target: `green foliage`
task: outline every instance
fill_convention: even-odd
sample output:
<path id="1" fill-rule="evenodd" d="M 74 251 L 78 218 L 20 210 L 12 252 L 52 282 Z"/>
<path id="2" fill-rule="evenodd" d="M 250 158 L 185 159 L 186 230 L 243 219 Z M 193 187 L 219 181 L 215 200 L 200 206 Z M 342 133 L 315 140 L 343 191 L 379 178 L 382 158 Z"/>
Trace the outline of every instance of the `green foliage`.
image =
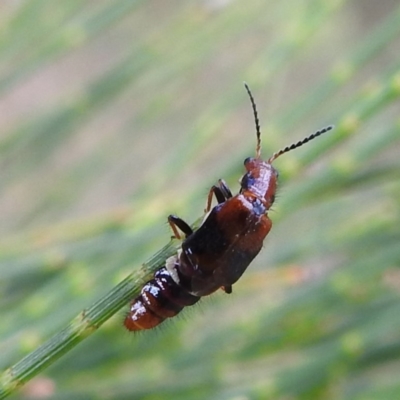
<path id="1" fill-rule="evenodd" d="M 15 400 L 39 396 L 54 399 L 269 399 L 278 400 L 349 399 L 388 400 L 399 398 L 400 328 L 400 173 L 399 162 L 400 134 L 399 104 L 400 88 L 400 8 L 392 2 L 317 0 L 268 2 L 259 0 L 240 1 L 139 1 L 99 2 L 34 0 L 29 2 L 4 2 L 1 8 L 0 63 L 0 189 L 0 369 L 0 399 L 12 392 Z M 165 247 L 170 235 L 165 216 L 173 212 L 192 224 L 201 217 L 209 187 L 222 176 L 236 192 L 244 158 L 255 153 L 255 132 L 250 103 L 242 84 L 246 80 L 256 99 L 262 126 L 262 152 L 264 157 L 326 125 L 333 123 L 337 129 L 304 147 L 281 157 L 275 165 L 280 172 L 280 192 L 270 216 L 274 225 L 263 250 L 229 296 L 218 293 L 156 330 L 133 335 L 122 329 L 124 306 L 150 275 L 178 245 L 175 240 Z"/>

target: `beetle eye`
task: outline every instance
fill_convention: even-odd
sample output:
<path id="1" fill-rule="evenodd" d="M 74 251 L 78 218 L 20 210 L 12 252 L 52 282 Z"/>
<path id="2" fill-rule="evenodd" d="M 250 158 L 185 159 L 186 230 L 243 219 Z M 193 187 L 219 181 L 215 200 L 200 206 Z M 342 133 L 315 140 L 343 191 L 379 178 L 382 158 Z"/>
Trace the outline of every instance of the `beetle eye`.
<path id="1" fill-rule="evenodd" d="M 252 160 L 253 162 L 253 158 L 251 157 L 247 157 L 244 161 L 244 165 L 245 165 L 251 162 Z"/>
<path id="2" fill-rule="evenodd" d="M 248 173 L 244 175 L 241 180 L 241 188 L 243 189 L 247 189 L 252 186 L 254 185 L 254 181 L 255 181 L 254 177 L 249 173 Z"/>

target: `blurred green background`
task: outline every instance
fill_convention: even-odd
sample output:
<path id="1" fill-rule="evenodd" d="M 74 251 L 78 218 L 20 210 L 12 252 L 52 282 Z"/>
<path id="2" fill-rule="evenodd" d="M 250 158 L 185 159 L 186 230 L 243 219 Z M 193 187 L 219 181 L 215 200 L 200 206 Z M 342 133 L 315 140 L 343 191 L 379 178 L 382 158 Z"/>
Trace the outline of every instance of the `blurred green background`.
<path id="1" fill-rule="evenodd" d="M 256 100 L 261 120 L 264 157 L 326 125 L 333 123 L 337 129 L 276 161 L 281 187 L 271 216 L 274 225 L 263 250 L 229 296 L 219 292 L 155 331 L 132 335 L 122 328 L 124 309 L 83 342 L 13 395 L 13 399 L 178 399 L 259 400 L 336 399 L 400 399 L 400 101 L 400 8 L 397 1 L 283 0 L 278 2 L 255 0 L 94 1 L 10 0 L 0 2 L 0 367 L 2 371 L 39 346 L 167 243 L 171 234 L 165 218 L 172 212 L 191 223 L 202 215 L 209 187 L 222 176 L 236 193 L 245 157 L 254 155 L 255 131 L 250 102 L 241 82 L 248 81 Z"/>

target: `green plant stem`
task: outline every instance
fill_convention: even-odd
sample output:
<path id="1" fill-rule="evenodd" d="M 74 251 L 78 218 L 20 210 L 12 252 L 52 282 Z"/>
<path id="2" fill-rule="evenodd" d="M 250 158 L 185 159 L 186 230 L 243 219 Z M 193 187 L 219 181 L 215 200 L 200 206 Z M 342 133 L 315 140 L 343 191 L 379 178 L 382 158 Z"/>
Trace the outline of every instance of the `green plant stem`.
<path id="1" fill-rule="evenodd" d="M 171 240 L 171 242 L 165 246 L 138 269 L 127 277 L 108 293 L 88 308 L 83 310 L 74 318 L 70 322 L 67 326 L 57 333 L 42 345 L 15 364 L 0 374 L 0 400 L 5 398 L 44 369 L 53 363 L 65 353 L 96 331 L 100 326 L 120 309 L 128 303 L 134 296 L 138 294 L 143 285 L 149 278 L 152 273 L 165 263 L 166 259 L 175 253 L 179 242 L 176 240 Z"/>

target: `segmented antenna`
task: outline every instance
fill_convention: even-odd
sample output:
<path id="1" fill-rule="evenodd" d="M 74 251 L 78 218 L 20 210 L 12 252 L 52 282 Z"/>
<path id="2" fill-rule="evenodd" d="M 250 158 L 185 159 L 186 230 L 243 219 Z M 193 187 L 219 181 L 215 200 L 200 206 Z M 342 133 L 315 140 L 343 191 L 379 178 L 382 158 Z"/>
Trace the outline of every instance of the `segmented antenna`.
<path id="1" fill-rule="evenodd" d="M 261 150 L 261 136 L 259 120 L 255 102 L 249 87 L 248 86 L 246 82 L 244 82 L 244 85 L 250 98 L 254 115 L 256 127 L 257 140 L 256 153 L 256 159 L 260 158 Z"/>
<path id="2" fill-rule="evenodd" d="M 324 128 L 314 133 L 300 141 L 296 143 L 290 145 L 279 151 L 275 153 L 269 158 L 267 162 L 270 164 L 276 159 L 283 154 L 286 153 L 303 145 L 317 137 L 333 129 L 335 127 L 332 125 L 329 126 Z"/>

